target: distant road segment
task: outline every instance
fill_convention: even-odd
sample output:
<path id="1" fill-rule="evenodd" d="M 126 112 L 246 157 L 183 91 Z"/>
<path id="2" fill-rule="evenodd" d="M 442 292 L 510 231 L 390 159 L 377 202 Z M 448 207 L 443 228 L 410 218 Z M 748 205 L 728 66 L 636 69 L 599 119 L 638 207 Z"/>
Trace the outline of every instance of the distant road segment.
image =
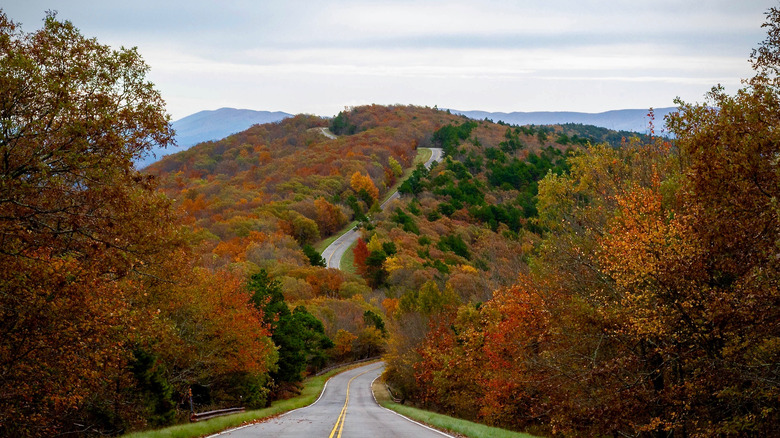
<path id="1" fill-rule="evenodd" d="M 326 137 L 330 139 L 337 139 L 337 136 L 332 133 L 327 127 L 320 127 L 318 130 Z"/>
<path id="2" fill-rule="evenodd" d="M 331 268 L 340 269 L 340 262 L 348 248 L 357 240 L 360 235 L 359 230 L 353 228 L 330 244 L 322 253 L 322 257 L 326 260 L 326 267 Z M 442 161 L 443 151 L 441 148 L 429 148 L 432 152 L 431 157 L 426 161 L 425 166 L 429 169 L 434 162 Z M 399 199 L 400 195 L 396 190 L 386 201 L 381 204 L 381 209 L 385 210 L 392 200 Z"/>

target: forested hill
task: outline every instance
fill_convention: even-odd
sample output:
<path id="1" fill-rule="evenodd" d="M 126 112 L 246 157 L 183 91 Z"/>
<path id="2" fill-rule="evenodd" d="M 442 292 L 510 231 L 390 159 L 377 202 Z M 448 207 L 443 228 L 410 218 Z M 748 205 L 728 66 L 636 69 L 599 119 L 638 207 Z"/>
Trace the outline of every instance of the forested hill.
<path id="1" fill-rule="evenodd" d="M 274 112 L 227 108 L 201 111 L 172 122 L 172 126 L 176 133 L 176 147 L 165 149 L 156 149 L 150 154 L 136 162 L 137 168 L 142 168 L 166 156 L 188 148 L 200 142 L 219 140 L 229 135 L 243 131 L 256 124 L 272 123 L 293 116 L 288 113 L 278 111 Z M 609 129 L 620 132 L 620 136 L 628 137 L 638 133 L 648 133 L 650 121 L 647 110 L 617 110 L 594 114 L 574 112 L 519 112 L 505 113 L 495 112 L 450 110 L 455 114 L 463 115 L 476 120 L 488 120 L 516 125 L 539 125 L 578 124 Z M 677 108 L 671 107 L 655 109 L 656 126 L 661 127 L 665 116 Z"/>
<path id="2" fill-rule="evenodd" d="M 469 119 L 431 108 L 375 105 L 353 108 L 329 121 L 315 116 L 300 115 L 273 123 L 258 125 L 218 141 L 202 143 L 156 162 L 145 170 L 156 177 L 162 189 L 180 208 L 205 265 L 214 268 L 228 267 L 250 273 L 262 270 L 281 284 L 284 295 L 290 303 L 305 303 L 308 309 L 323 320 L 327 334 L 335 338 L 341 329 L 358 339 L 365 322 L 344 319 L 367 310 L 384 315 L 383 300 L 402 297 L 406 291 L 421 287 L 426 281 L 437 279 L 443 285 L 461 270 L 486 271 L 479 299 L 489 299 L 493 288 L 511 283 L 535 239 L 536 183 L 549 171 L 561 172 L 565 155 L 589 143 L 628 141 L 620 133 L 584 125 L 517 127 Z M 450 156 L 440 175 L 429 183 L 418 168 L 400 188 L 404 194 L 419 193 L 423 185 L 440 185 L 439 190 L 450 196 L 417 222 L 403 212 L 392 218 L 403 230 L 416 230 L 417 224 L 431 224 L 414 244 L 396 242 L 400 250 L 394 260 L 402 261 L 407 250 L 426 254 L 407 279 L 399 282 L 405 270 L 375 269 L 359 265 L 356 273 L 323 269 L 314 246 L 357 219 L 368 232 L 376 226 L 371 217 L 381 219 L 377 205 L 411 168 L 420 147 L 441 146 Z M 460 241 L 461 230 L 485 228 L 482 239 Z M 346 355 L 378 348 L 362 344 L 340 349 Z M 394 251 L 389 243 L 383 256 L 377 252 L 373 264 L 383 265 Z M 512 260 L 491 251 L 518 246 Z M 450 179 L 453 172 L 462 179 L 465 172 L 475 174 L 472 183 Z M 327 126 L 340 137 L 332 141 L 319 131 Z M 365 242 L 385 235 L 384 231 L 365 235 Z M 425 242 L 446 242 L 427 250 Z M 342 342 L 352 338 L 343 333 Z M 418 211 L 413 203 L 408 211 Z M 475 257 L 462 258 L 465 252 Z"/>
<path id="3" fill-rule="evenodd" d="M 632 134 L 583 125 L 512 127 L 502 123 L 470 122 L 464 117 L 433 109 L 409 106 L 374 106 L 353 108 L 330 121 L 313 116 L 300 115 L 277 122 L 256 126 L 218 141 L 206 142 L 165 158 L 149 167 L 146 172 L 157 176 L 164 191 L 179 203 L 187 215 L 187 219 L 216 257 L 212 263 L 223 264 L 238 260 L 264 266 L 277 258 L 296 260 L 296 250 L 325 238 L 338 230 L 353 218 L 360 218 L 368 212 L 378 196 L 383 196 L 401 175 L 401 168 L 410 168 L 418 148 L 442 144 L 440 127 L 465 124 L 476 127 L 474 141 L 480 145 L 470 156 L 475 160 L 483 160 L 485 151 L 495 150 L 522 159 L 530 152 L 552 148 L 559 152 L 605 141 L 616 146 Z M 274 248 L 273 254 L 248 250 L 260 234 L 287 241 Z M 329 126 L 341 137 L 331 141 L 314 128 Z M 502 171 L 495 168 L 490 175 L 492 179 L 501 178 Z"/>

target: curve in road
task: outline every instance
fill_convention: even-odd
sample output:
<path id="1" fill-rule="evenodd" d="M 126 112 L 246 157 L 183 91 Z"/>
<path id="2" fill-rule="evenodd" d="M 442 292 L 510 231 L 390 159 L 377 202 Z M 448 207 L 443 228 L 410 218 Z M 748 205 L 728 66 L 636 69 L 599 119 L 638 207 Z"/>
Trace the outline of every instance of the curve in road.
<path id="1" fill-rule="evenodd" d="M 444 433 L 420 424 L 378 405 L 371 390 L 371 384 L 381 373 L 384 367 L 383 363 L 373 363 L 350 370 L 332 377 L 327 383 L 320 398 L 312 405 L 275 417 L 263 422 L 227 431 L 214 436 L 222 438 L 245 438 L 270 436 L 280 438 L 304 437 L 351 438 L 364 437 L 387 438 L 433 438 L 452 437 Z"/>
<path id="2" fill-rule="evenodd" d="M 340 269 L 340 264 L 344 254 L 347 250 L 358 238 L 361 234 L 357 228 L 352 228 L 333 242 L 322 252 L 322 256 L 326 261 L 326 267 L 331 268 Z M 425 166 L 429 169 L 434 162 L 440 161 L 443 155 L 443 150 L 440 148 L 429 148 L 432 152 L 431 157 L 426 161 Z M 386 201 L 381 204 L 381 209 L 385 210 L 392 200 L 401 198 L 399 192 L 395 191 Z"/>

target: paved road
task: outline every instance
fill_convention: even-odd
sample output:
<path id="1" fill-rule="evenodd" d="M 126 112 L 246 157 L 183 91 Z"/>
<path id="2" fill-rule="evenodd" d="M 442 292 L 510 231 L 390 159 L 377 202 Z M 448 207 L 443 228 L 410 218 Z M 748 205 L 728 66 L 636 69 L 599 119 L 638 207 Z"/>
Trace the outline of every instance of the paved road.
<path id="1" fill-rule="evenodd" d="M 340 263 L 344 254 L 348 249 L 360 236 L 360 232 L 356 229 L 352 229 L 338 238 L 333 242 L 322 252 L 322 256 L 326 261 L 326 267 L 331 268 L 340 269 Z M 430 158 L 426 161 L 425 166 L 430 168 L 433 162 L 441 161 L 444 151 L 440 148 L 430 148 L 432 154 Z M 382 210 L 386 209 L 390 202 L 400 197 L 400 193 L 396 191 L 384 202 L 380 206 Z"/>
<path id="2" fill-rule="evenodd" d="M 356 438 L 360 437 L 385 438 L 440 438 L 450 436 L 443 433 L 426 427 L 379 406 L 373 397 L 370 384 L 382 373 L 383 363 L 372 363 L 337 375 L 329 380 L 319 400 L 307 407 L 293 411 L 270 420 L 219 434 L 218 438 L 248 438 L 252 437 L 299 438 Z"/>
<path id="3" fill-rule="evenodd" d="M 333 242 L 322 252 L 322 256 L 326 261 L 326 267 L 331 268 L 340 269 L 340 264 L 344 254 L 349 247 L 357 240 L 360 235 L 360 233 L 355 227 L 341 236 Z"/>
<path id="4" fill-rule="evenodd" d="M 332 133 L 327 127 L 320 127 L 318 130 L 326 137 L 330 139 L 337 139 L 337 136 Z"/>

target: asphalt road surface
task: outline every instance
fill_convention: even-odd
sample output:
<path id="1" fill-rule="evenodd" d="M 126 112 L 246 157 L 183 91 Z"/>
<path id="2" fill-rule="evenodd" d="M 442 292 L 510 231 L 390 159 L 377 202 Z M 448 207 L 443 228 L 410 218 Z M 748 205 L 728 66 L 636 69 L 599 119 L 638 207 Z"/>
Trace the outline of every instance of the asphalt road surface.
<path id="1" fill-rule="evenodd" d="M 353 228 L 330 244 L 322 253 L 322 257 L 326 260 L 326 267 L 331 268 L 340 269 L 340 262 L 348 248 L 357 240 L 360 235 L 359 230 Z M 430 158 L 426 161 L 425 166 L 430 168 L 434 161 L 439 162 L 444 154 L 441 148 L 430 148 L 432 154 Z M 399 198 L 400 194 L 396 191 L 380 206 L 383 210 L 388 206 L 391 201 Z"/>
<path id="2" fill-rule="evenodd" d="M 295 437 L 312 438 L 405 438 L 439 438 L 451 436 L 412 421 L 380 406 L 376 402 L 371 391 L 371 383 L 382 373 L 383 363 L 372 363 L 334 376 L 327 383 L 321 396 L 314 404 L 271 419 L 264 422 L 224 432 L 215 436 L 221 438 L 239 438 L 262 437 L 289 438 Z"/>

